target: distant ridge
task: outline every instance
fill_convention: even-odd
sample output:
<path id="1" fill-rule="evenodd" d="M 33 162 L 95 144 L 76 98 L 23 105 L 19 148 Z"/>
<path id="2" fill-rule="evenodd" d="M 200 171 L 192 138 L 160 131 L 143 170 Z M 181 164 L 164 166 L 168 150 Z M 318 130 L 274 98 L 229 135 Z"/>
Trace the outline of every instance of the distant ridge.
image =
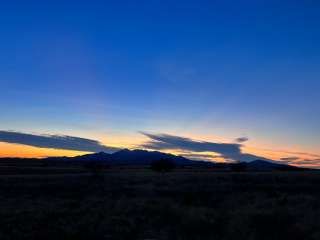
<path id="1" fill-rule="evenodd" d="M 85 163 L 85 162 L 98 161 L 110 166 L 143 166 L 150 165 L 154 161 L 164 159 L 168 159 L 174 162 L 178 166 L 204 167 L 226 169 L 234 169 L 232 168 L 238 164 L 226 163 L 218 163 L 206 161 L 195 160 L 191 160 L 184 157 L 157 151 L 149 151 L 137 149 L 135 150 L 124 149 L 111 154 L 103 152 L 95 153 L 72 157 L 52 157 L 44 158 L 40 160 L 35 158 L 0 158 L 1 163 L 19 162 L 27 164 L 28 160 L 33 163 L 39 162 L 58 165 L 62 163 L 70 165 L 74 164 L 77 165 Z M 247 163 L 242 163 L 242 170 L 251 171 L 261 171 L 284 170 L 292 171 L 307 170 L 307 169 L 261 160 L 260 159 Z"/>
<path id="2" fill-rule="evenodd" d="M 282 164 L 272 162 L 261 160 L 257 160 L 247 163 L 247 168 L 248 166 L 249 170 L 268 170 L 266 171 L 275 170 L 302 170 L 305 168 L 301 168 L 293 166 Z"/>
<path id="3" fill-rule="evenodd" d="M 136 149 L 136 150 L 123 149 L 112 154 L 102 152 L 84 155 L 73 157 L 50 157 L 43 160 L 53 161 L 51 160 L 58 161 L 60 160 L 65 161 L 102 161 L 109 165 L 150 165 L 154 161 L 162 159 L 169 159 L 175 162 L 175 164 L 180 165 L 206 164 L 210 162 L 196 161 L 190 160 L 181 156 L 178 156 L 171 154 L 164 153 L 156 151 L 149 151 Z"/>

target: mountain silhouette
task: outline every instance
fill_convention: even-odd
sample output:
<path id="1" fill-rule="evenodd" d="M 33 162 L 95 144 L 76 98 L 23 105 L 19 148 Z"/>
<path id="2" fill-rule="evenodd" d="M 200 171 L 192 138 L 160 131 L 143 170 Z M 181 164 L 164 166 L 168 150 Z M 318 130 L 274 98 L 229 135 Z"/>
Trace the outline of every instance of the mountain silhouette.
<path id="1" fill-rule="evenodd" d="M 123 149 L 112 154 L 104 153 L 104 152 L 89 154 L 73 157 L 52 157 L 43 159 L 49 161 L 69 161 L 73 162 L 88 161 L 101 161 L 109 165 L 150 165 L 154 161 L 164 159 L 168 159 L 172 161 L 177 165 L 194 165 L 209 164 L 209 162 L 200 161 L 196 161 L 190 160 L 181 156 L 178 156 L 171 154 L 164 153 L 156 151 L 136 150 Z"/>
<path id="2" fill-rule="evenodd" d="M 217 163 L 208 161 L 192 160 L 183 157 L 157 151 L 149 151 L 137 149 L 135 150 L 124 149 L 111 154 L 103 152 L 89 154 L 72 157 L 50 157 L 39 160 L 40 159 L 20 158 L 0 158 L 0 163 L 11 163 L 13 164 L 18 162 L 26 165 L 28 162 L 33 164 L 41 162 L 51 165 L 81 165 L 88 162 L 99 162 L 111 166 L 150 166 L 152 162 L 165 159 L 169 160 L 175 163 L 176 166 L 181 167 L 185 166 L 196 167 L 218 168 L 221 169 L 231 169 L 236 164 L 228 163 Z M 306 170 L 306 169 L 257 159 L 257 160 L 247 163 L 240 163 L 245 166 L 245 170 L 252 171 L 292 170 Z"/>
<path id="3" fill-rule="evenodd" d="M 281 164 L 273 162 L 261 160 L 257 160 L 247 163 L 247 167 L 251 170 L 267 170 L 265 171 L 272 170 L 296 170 L 303 169 L 298 167 L 282 164 Z"/>

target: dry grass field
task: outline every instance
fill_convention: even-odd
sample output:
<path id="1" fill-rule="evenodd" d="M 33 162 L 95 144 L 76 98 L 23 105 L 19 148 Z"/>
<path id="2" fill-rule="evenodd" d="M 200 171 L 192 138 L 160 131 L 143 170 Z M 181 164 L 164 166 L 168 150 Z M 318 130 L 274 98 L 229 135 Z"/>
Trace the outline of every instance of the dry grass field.
<path id="1" fill-rule="evenodd" d="M 101 175 L 80 174 L 28 175 L 1 175 L 0 180 L 0 239 L 79 239 L 156 239 L 160 240 L 173 239 L 216 239 L 223 240 L 228 239 L 265 240 L 287 239 L 320 240 L 320 174 L 307 172 L 295 173 L 230 173 L 179 171 L 168 173 L 156 173 L 146 169 L 123 170 L 110 170 Z"/>

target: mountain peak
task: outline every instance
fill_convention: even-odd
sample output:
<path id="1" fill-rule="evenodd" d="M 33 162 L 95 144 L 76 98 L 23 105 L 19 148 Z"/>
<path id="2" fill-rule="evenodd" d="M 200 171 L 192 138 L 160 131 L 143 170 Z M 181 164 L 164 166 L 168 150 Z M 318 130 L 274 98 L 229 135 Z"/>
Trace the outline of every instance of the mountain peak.
<path id="1" fill-rule="evenodd" d="M 210 167 L 222 166 L 221 164 L 208 161 L 203 161 L 191 160 L 184 157 L 157 151 L 149 151 L 141 149 L 136 149 L 132 150 L 128 149 L 124 149 L 118 151 L 111 154 L 103 152 L 101 152 L 74 157 L 54 158 L 49 158 L 46 160 L 60 160 L 73 162 L 74 161 L 102 161 L 109 165 L 144 166 L 150 165 L 154 161 L 166 159 L 173 161 L 178 166 Z M 258 159 L 254 160 L 254 161 L 246 163 L 247 169 L 251 171 L 261 171 L 284 170 L 299 170 L 300 168 L 279 163 Z M 227 162 L 226 164 L 222 164 L 225 168 L 229 168 Z"/>

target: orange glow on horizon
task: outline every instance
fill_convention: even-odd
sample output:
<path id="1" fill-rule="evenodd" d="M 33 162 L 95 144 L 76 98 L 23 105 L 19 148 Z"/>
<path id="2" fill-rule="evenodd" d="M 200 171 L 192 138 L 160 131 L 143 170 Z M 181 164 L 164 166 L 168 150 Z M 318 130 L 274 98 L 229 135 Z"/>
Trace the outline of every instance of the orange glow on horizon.
<path id="1" fill-rule="evenodd" d="M 14 157 L 37 158 L 41 158 L 57 156 L 65 156 L 69 157 L 87 154 L 91 152 L 56 149 L 42 148 L 18 144 L 13 144 L 0 142 L 0 157 Z M 305 153 L 304 155 L 300 149 L 290 149 L 290 152 L 262 148 L 243 145 L 242 152 L 277 161 L 286 164 L 286 161 L 281 161 L 281 158 L 298 156 L 300 159 L 290 165 L 309 167 L 320 167 L 320 162 L 314 161 L 309 163 L 303 160 L 318 160 L 315 153 L 313 158 L 311 154 Z M 106 139 L 100 138 L 102 143 L 108 146 L 116 147 L 120 149 L 126 148 L 131 149 L 137 149 L 141 148 L 141 144 L 149 140 L 142 135 L 115 135 L 109 135 L 108 141 L 103 141 Z M 186 158 L 204 160 L 216 162 L 227 162 L 224 158 L 219 156 L 219 154 L 211 152 L 194 152 L 179 150 L 160 150 L 163 152 L 188 157 Z M 202 137 L 200 141 L 210 141 L 208 138 Z M 225 142 L 221 139 L 218 139 L 219 142 Z M 216 142 L 218 140 L 211 140 L 211 141 Z M 192 139 L 200 139 L 198 137 Z M 150 148 L 145 150 L 151 150 Z"/>
<path id="2" fill-rule="evenodd" d="M 0 142 L 0 157 L 16 157 L 37 158 L 41 158 L 55 156 L 66 156 L 68 157 L 86 154 L 89 152 L 74 151 L 70 150 L 48 149 L 50 148 L 41 148 L 29 146 L 17 144 L 4 143 Z"/>

